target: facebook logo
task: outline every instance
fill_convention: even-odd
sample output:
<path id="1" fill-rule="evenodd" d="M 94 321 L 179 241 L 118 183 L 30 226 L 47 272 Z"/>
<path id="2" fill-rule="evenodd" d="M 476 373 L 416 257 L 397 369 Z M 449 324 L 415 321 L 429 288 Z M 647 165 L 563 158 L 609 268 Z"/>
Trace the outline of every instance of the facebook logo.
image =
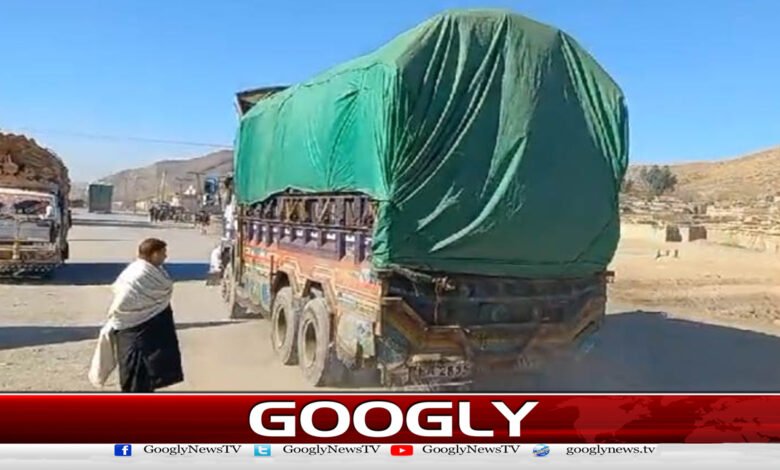
<path id="1" fill-rule="evenodd" d="M 256 444 L 254 447 L 254 456 L 257 457 L 270 457 L 271 455 L 271 445 L 267 444 Z"/>
<path id="2" fill-rule="evenodd" d="M 114 449 L 114 455 L 120 457 L 125 457 L 132 456 L 132 445 L 128 444 L 115 444 Z"/>

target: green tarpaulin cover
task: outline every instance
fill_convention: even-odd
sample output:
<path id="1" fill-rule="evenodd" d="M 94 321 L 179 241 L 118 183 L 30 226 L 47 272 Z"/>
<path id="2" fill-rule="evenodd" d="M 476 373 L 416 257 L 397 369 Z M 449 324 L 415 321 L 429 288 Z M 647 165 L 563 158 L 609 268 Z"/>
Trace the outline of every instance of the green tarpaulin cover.
<path id="1" fill-rule="evenodd" d="M 422 270 L 536 278 L 560 278 L 586 275 L 603 270 L 612 259 L 620 236 L 618 194 L 628 162 L 627 112 L 621 90 L 591 56 L 567 34 L 506 10 L 447 11 L 404 33 L 377 51 L 343 64 L 259 102 L 241 120 L 236 145 L 235 179 L 238 202 L 253 203 L 290 188 L 308 192 L 357 191 L 366 193 L 381 202 L 373 239 L 373 261 L 376 268 L 399 266 Z"/>

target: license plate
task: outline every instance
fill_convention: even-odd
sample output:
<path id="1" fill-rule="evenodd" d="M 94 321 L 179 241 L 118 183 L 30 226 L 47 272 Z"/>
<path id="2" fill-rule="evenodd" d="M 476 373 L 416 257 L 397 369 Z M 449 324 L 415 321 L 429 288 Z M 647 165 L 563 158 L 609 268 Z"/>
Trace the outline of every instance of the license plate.
<path id="1" fill-rule="evenodd" d="M 421 367 L 420 374 L 422 378 L 461 378 L 470 375 L 470 366 L 466 363 L 453 363 L 451 364 L 438 364 Z"/>

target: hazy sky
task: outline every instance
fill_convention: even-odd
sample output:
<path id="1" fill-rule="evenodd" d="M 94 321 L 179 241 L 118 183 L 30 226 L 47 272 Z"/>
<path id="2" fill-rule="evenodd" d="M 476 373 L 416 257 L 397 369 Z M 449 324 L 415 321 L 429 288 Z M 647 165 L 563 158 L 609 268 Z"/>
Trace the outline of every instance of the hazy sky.
<path id="1" fill-rule="evenodd" d="M 76 180 L 93 179 L 120 169 L 147 164 L 158 159 L 187 157 L 207 153 L 211 148 L 94 137 L 115 136 L 231 145 L 236 123 L 232 94 L 242 88 L 298 82 L 342 61 L 370 51 L 443 9 L 454 7 L 506 7 L 566 30 L 591 52 L 623 88 L 629 105 L 632 161 L 674 161 L 729 157 L 780 144 L 780 56 L 776 30 L 780 2 L 769 0 L 514 0 L 471 1 L 467 0 L 312 0 L 308 1 L 220 0 L 2 0 L 0 7 L 0 129 L 28 132 L 65 158 Z"/>

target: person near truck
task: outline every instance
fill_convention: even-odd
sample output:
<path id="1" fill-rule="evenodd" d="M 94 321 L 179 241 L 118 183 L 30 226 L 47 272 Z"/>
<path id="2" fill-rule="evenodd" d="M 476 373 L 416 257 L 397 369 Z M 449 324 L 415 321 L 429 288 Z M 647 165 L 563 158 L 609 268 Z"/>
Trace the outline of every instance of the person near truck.
<path id="1" fill-rule="evenodd" d="M 164 241 L 151 238 L 142 242 L 138 249 L 138 259 L 130 264 L 119 276 L 113 286 L 114 299 L 109 309 L 109 320 L 101 331 L 89 375 L 90 381 L 97 387 L 102 387 L 113 370 L 118 366 L 121 392 L 146 393 L 184 381 L 180 350 L 174 322 L 171 301 L 173 290 L 173 281 L 163 267 L 167 254 L 167 246 Z"/>
<path id="2" fill-rule="evenodd" d="M 233 240 L 237 224 L 236 221 L 236 208 L 234 200 L 231 200 L 226 206 L 224 210 L 223 217 L 223 238 L 229 240 Z"/>
<path id="3" fill-rule="evenodd" d="M 51 222 L 49 226 L 49 238 L 51 242 L 55 242 L 57 232 L 59 229 L 58 225 L 54 206 L 50 200 L 45 205 L 43 212 L 40 217 L 43 220 Z"/>
<path id="4" fill-rule="evenodd" d="M 201 210 L 197 216 L 198 226 L 199 224 L 201 234 L 204 235 L 208 233 L 208 229 L 210 222 L 210 214 L 205 210 Z"/>
<path id="5" fill-rule="evenodd" d="M 54 208 L 50 201 L 48 202 L 45 207 L 43 218 L 47 220 L 53 220 L 54 218 Z"/>

